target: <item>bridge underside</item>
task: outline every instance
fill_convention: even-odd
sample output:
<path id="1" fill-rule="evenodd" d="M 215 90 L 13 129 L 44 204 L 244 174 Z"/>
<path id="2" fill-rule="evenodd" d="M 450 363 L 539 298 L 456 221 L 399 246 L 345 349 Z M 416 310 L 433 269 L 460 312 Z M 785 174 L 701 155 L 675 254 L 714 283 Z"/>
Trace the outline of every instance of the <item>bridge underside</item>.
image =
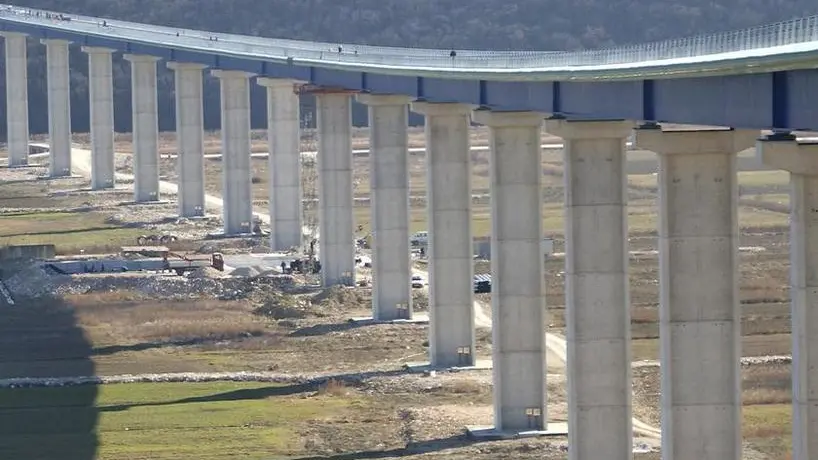
<path id="1" fill-rule="evenodd" d="M 0 30 L 25 33 L 37 38 L 66 39 L 80 45 L 111 48 L 125 53 L 152 55 L 169 61 L 201 63 L 213 69 L 238 70 L 275 78 L 288 78 L 305 82 L 312 86 L 376 94 L 400 94 L 430 102 L 455 102 L 482 106 L 498 111 L 535 111 L 558 115 L 569 119 L 600 120 L 640 120 L 684 124 L 722 126 L 752 129 L 818 130 L 818 69 L 810 69 L 736 75 L 617 81 L 563 81 L 543 82 L 468 80 L 388 75 L 366 72 L 337 70 L 303 65 L 271 62 L 204 52 L 197 52 L 48 29 L 38 25 L 5 22 L 0 24 Z"/>

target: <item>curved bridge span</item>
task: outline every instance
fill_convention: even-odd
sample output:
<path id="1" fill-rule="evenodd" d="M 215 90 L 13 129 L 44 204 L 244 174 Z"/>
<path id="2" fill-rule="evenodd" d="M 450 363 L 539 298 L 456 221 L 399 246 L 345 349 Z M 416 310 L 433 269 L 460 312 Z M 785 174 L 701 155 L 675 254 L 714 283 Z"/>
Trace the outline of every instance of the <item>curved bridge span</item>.
<path id="1" fill-rule="evenodd" d="M 743 30 L 606 49 L 569 52 L 442 50 L 387 47 L 266 38 L 174 28 L 77 15 L 70 15 L 5 5 L 0 7 L 0 30 L 25 33 L 39 38 L 64 39 L 86 46 L 103 47 L 134 54 L 147 54 L 173 61 L 196 62 L 218 69 L 245 71 L 276 78 L 289 78 L 321 86 L 380 94 L 403 94 L 431 102 L 460 102 L 503 110 L 531 110 L 573 118 L 649 120 L 674 123 L 768 129 L 818 130 L 811 108 L 818 99 L 814 69 L 818 64 L 818 15 Z"/>
<path id="2" fill-rule="evenodd" d="M 542 130 L 561 138 L 564 162 L 566 350 L 569 440 L 572 459 L 631 460 L 634 431 L 661 437 L 664 459 L 738 460 L 742 458 L 741 339 L 737 153 L 754 147 L 765 165 L 791 172 L 793 459 L 818 458 L 818 354 L 818 315 L 808 313 L 814 308 L 818 268 L 818 144 L 796 140 L 793 131 L 818 131 L 818 15 L 734 32 L 618 48 L 573 52 L 530 52 L 411 49 L 273 39 L 163 27 L 0 5 L 0 33 L 5 39 L 9 167 L 26 167 L 29 153 L 27 43 L 37 37 L 46 48 L 50 175 L 55 178 L 89 170 L 93 190 L 115 187 L 114 144 L 113 53 L 123 52 L 131 71 L 134 202 L 154 203 L 173 185 L 159 181 L 157 71 L 160 60 L 174 71 L 179 217 L 203 216 L 215 198 L 204 195 L 203 73 L 207 68 L 220 82 L 223 189 L 220 206 L 227 236 L 249 234 L 253 220 L 249 115 L 251 83 L 267 88 L 270 247 L 275 251 L 314 246 L 303 227 L 299 95 L 309 92 L 316 97 L 320 275 L 324 285 L 355 285 L 356 261 L 351 105 L 354 98 L 369 109 L 373 295 L 373 319 L 381 323 L 413 319 L 410 242 L 408 111 L 424 115 L 429 271 L 429 365 L 436 368 L 476 367 L 470 124 L 486 125 L 490 131 L 492 342 L 494 427 L 471 429 L 475 437 L 566 434 L 566 424 L 549 415 L 546 355 L 548 339 L 543 253 Z M 633 418 L 632 405 L 627 160 L 628 138 L 636 147 L 658 153 L 658 222 L 662 424 L 661 433 Z M 71 149 L 70 45 L 87 52 L 92 152 Z M 720 127 L 684 130 L 663 129 L 662 123 Z M 759 139 L 761 129 L 774 132 Z"/>

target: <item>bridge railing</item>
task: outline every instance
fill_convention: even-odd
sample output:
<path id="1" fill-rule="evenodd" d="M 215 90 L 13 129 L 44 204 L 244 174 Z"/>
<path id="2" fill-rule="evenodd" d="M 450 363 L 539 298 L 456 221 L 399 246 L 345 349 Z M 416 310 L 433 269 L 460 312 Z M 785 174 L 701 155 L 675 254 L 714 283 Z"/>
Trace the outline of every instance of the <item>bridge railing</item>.
<path id="1" fill-rule="evenodd" d="M 46 18 L 46 12 L 56 16 L 61 13 L 4 5 L 0 5 L 0 19 L 31 23 L 41 23 L 47 27 L 160 45 L 246 55 L 262 59 L 288 59 L 339 63 L 351 65 L 373 65 L 398 68 L 465 69 L 498 70 L 521 69 L 566 69 L 603 66 L 621 66 L 650 62 L 674 60 L 753 50 L 757 50 L 818 41 L 818 15 L 795 19 L 741 30 L 620 47 L 575 51 L 502 51 L 456 50 L 404 48 L 277 39 L 210 32 L 111 20 L 70 14 L 71 21 Z"/>

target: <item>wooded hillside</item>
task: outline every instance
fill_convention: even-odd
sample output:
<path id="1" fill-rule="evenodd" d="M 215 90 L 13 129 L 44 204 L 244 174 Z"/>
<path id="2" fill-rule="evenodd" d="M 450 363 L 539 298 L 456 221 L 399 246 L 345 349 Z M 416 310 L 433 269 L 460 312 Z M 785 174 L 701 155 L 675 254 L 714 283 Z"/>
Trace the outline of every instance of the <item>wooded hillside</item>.
<path id="1" fill-rule="evenodd" d="M 677 2 L 638 0 L 423 0 L 64 0 L 8 0 L 14 5 L 148 23 L 234 33 L 335 42 L 440 48 L 569 50 L 628 44 L 746 27 L 818 13 L 818 3 L 813 0 L 681 0 Z M 29 44 L 29 86 L 31 132 L 47 131 L 44 47 L 33 40 Z M 74 47 L 71 57 L 73 130 L 79 132 L 88 131 L 87 56 Z M 115 57 L 115 81 L 116 127 L 118 131 L 130 131 L 130 68 L 120 57 Z M 173 75 L 160 62 L 160 130 L 174 130 Z M 209 77 L 206 81 L 205 124 L 207 129 L 219 129 L 218 83 Z M 253 88 L 253 126 L 261 128 L 265 124 L 263 88 Z M 365 123 L 365 113 L 359 106 L 355 112 L 356 123 Z M 0 118 L 0 136 L 5 137 L 5 113 Z M 4 108 L 5 82 L 0 92 Z"/>

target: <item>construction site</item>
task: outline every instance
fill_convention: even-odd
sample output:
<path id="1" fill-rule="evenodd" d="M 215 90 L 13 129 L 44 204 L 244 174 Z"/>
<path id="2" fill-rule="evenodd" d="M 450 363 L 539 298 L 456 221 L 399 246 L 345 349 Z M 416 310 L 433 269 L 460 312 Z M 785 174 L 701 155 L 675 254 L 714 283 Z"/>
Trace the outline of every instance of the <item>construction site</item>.
<path id="1" fill-rule="evenodd" d="M 409 371 L 412 364 L 428 360 L 428 270 L 420 234 L 413 251 L 413 305 L 416 321 L 386 323 L 355 321 L 372 313 L 368 156 L 354 155 L 357 286 L 320 287 L 320 260 L 310 248 L 317 222 L 314 160 L 304 155 L 303 174 L 305 239 L 302 247 L 279 253 L 270 252 L 266 225 L 256 222 L 252 234 L 227 239 L 218 235 L 222 224 L 218 209 L 210 209 L 204 218 L 179 219 L 173 194 L 154 204 L 133 204 L 128 175 L 133 173 L 129 139 L 123 135 L 117 139 L 117 188 L 90 192 L 88 176 L 46 179 L 48 157 L 31 157 L 32 167 L 0 169 L 0 363 L 0 420 L 6 428 L 0 438 L 0 458 L 51 458 L 64 449 L 93 452 L 99 459 L 252 457 L 357 459 L 362 458 L 566 458 L 567 436 L 483 442 L 466 437 L 464 426 L 492 424 L 492 372 L 489 367 L 466 371 Z M 751 153 L 740 158 L 741 281 L 743 348 L 745 459 L 786 459 L 790 427 L 790 322 L 788 286 L 788 184 L 786 174 L 757 167 Z M 629 215 L 635 459 L 660 459 L 658 296 L 655 155 L 633 150 L 629 154 Z M 563 182 L 560 149 L 542 150 L 548 326 L 548 418 L 555 423 L 567 421 L 564 268 Z M 492 346 L 490 251 L 484 245 L 491 226 L 489 214 L 488 151 L 472 152 L 475 253 L 475 295 L 476 357 L 480 363 L 490 362 Z M 423 151 L 410 154 L 411 234 L 426 231 L 426 177 Z M 267 212 L 267 159 L 252 159 L 254 209 Z M 161 136 L 161 180 L 175 181 L 175 159 L 172 137 Z M 206 159 L 206 193 L 219 196 L 220 158 Z M 89 139 L 75 135 L 75 162 L 81 161 Z M 355 130 L 354 148 L 367 148 L 368 131 Z M 411 129 L 410 148 L 423 147 L 423 131 Z M 486 131 L 473 128 L 472 145 L 485 146 Z M 302 151 L 316 148 L 310 130 L 303 130 Z M 207 138 L 205 154 L 220 152 L 215 134 Z M 261 133 L 254 133 L 253 152 L 267 151 Z M 59 442 L 30 441 L 59 434 Z M 23 397 L 3 392 L 28 387 Z"/>

